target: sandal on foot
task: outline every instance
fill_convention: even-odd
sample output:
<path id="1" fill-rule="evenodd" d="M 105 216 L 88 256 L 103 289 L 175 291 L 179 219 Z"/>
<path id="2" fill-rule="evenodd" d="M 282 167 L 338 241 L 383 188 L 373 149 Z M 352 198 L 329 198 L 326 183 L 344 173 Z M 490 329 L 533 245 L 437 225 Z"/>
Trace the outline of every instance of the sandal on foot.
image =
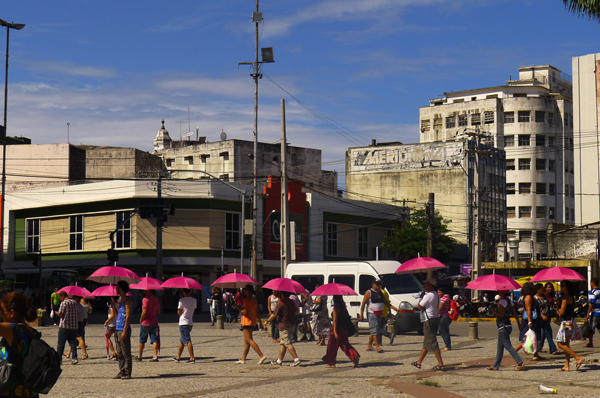
<path id="1" fill-rule="evenodd" d="M 593 344 L 587 343 L 589 344 L 587 344 L 583 347 L 589 348 L 593 348 L 594 347 Z"/>
<path id="2" fill-rule="evenodd" d="M 374 348 L 370 347 L 372 348 L 367 348 L 366 351 L 374 351 Z"/>
<path id="3" fill-rule="evenodd" d="M 561 372 L 569 372 L 569 369 L 561 368 L 558 370 Z"/>
<path id="4" fill-rule="evenodd" d="M 421 369 L 421 364 L 420 364 L 416 361 L 412 363 L 411 364 L 411 365 L 419 369 Z"/>
<path id="5" fill-rule="evenodd" d="M 329 368 L 335 368 L 336 366 L 335 365 L 331 365 L 329 364 L 324 367 Z"/>
<path id="6" fill-rule="evenodd" d="M 488 370 L 492 371 L 496 371 L 499 369 L 497 369 L 492 366 L 489 366 L 485 368 Z"/>
<path id="7" fill-rule="evenodd" d="M 524 368 L 525 364 L 523 363 L 519 364 L 518 364 L 515 370 L 516 371 L 520 371 Z"/>
<path id="8" fill-rule="evenodd" d="M 584 361 L 583 359 L 579 362 L 577 362 L 576 369 L 577 370 L 579 370 L 582 365 L 584 365 Z"/>
<path id="9" fill-rule="evenodd" d="M 445 367 L 443 366 L 437 365 L 432 368 L 433 371 L 445 371 Z"/>

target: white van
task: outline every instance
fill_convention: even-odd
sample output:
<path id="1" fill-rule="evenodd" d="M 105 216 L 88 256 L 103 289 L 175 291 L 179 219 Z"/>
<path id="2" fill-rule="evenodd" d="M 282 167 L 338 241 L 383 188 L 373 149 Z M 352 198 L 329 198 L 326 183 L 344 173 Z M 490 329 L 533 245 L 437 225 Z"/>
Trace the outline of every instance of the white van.
<path id="1" fill-rule="evenodd" d="M 383 281 L 390 297 L 390 301 L 393 306 L 403 310 L 395 316 L 395 329 L 396 333 L 415 331 L 422 333 L 422 327 L 417 309 L 421 291 L 423 290 L 421 283 L 411 274 L 396 274 L 395 272 L 401 264 L 395 261 L 366 261 L 362 262 L 318 262 L 292 263 L 288 265 L 285 276 L 299 282 L 307 289 L 312 292 L 316 285 L 322 285 L 328 283 L 342 283 L 352 288 L 360 295 L 356 296 L 344 296 L 350 316 L 355 319 L 360 316 L 360 308 L 365 292 L 371 288 L 373 280 L 378 279 Z M 331 299 L 328 306 L 331 312 Z"/>

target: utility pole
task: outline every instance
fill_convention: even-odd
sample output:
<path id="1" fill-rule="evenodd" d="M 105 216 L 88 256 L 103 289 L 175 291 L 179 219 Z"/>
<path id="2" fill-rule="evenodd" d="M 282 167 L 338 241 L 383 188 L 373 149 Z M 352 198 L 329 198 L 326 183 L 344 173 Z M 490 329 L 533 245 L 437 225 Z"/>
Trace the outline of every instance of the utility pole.
<path id="1" fill-rule="evenodd" d="M 156 221 L 156 279 L 161 280 L 162 282 L 163 272 L 163 266 L 162 259 L 163 261 L 162 242 L 162 230 L 164 219 L 163 213 L 161 208 L 160 214 Z M 158 205 L 162 205 L 162 182 L 161 180 L 162 176 L 161 171 L 158 172 L 157 189 L 157 193 Z"/>
<path id="2" fill-rule="evenodd" d="M 254 72 L 252 76 L 254 80 L 255 84 L 254 135 L 253 177 L 253 207 L 252 214 L 253 222 L 252 245 L 252 263 L 250 276 L 256 280 L 258 280 L 257 259 L 257 238 L 258 234 L 257 227 L 258 198 L 257 191 L 257 176 L 258 132 L 258 82 L 262 75 L 258 73 L 259 71 L 258 51 L 259 45 L 259 23 L 262 22 L 262 14 L 258 19 L 259 9 L 259 0 L 256 0 L 256 12 L 257 18 L 253 18 L 255 21 L 255 59 L 253 64 L 254 68 Z"/>
<path id="3" fill-rule="evenodd" d="M 287 169 L 286 154 L 287 150 L 286 133 L 285 106 L 285 100 L 281 99 L 281 132 L 282 136 L 281 147 L 281 219 L 280 247 L 281 267 L 281 277 L 285 276 L 286 269 L 291 259 L 291 250 L 295 249 L 295 241 L 290 241 L 289 209 L 288 202 L 288 190 Z"/>
<path id="4" fill-rule="evenodd" d="M 427 251 L 427 257 L 433 258 L 434 255 L 433 250 L 434 233 L 435 211 L 434 207 L 435 197 L 435 193 L 429 193 L 429 199 L 427 208 L 428 224 L 428 228 Z"/>

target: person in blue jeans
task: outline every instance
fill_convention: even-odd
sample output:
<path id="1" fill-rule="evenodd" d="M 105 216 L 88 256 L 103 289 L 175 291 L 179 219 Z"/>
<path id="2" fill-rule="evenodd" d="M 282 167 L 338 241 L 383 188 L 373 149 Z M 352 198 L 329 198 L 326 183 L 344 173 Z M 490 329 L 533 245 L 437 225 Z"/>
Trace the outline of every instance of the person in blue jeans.
<path id="1" fill-rule="evenodd" d="M 541 311 L 542 325 L 541 338 L 538 345 L 538 351 L 543 353 L 544 340 L 548 339 L 549 352 L 554 355 L 562 354 L 563 352 L 558 349 L 553 341 L 550 312 L 550 305 L 546 295 L 546 289 L 543 283 L 537 283 L 535 286 L 537 292 L 534 297 L 539 303 Z"/>
<path id="2" fill-rule="evenodd" d="M 515 370 L 519 371 L 523 369 L 524 363 L 512 345 L 510 339 L 510 335 L 512 332 L 511 316 L 514 316 L 521 331 L 522 326 L 520 325 L 518 315 L 511 300 L 507 298 L 508 291 L 499 291 L 500 299 L 497 306 L 492 308 L 492 310 L 496 316 L 496 322 L 498 329 L 498 339 L 496 359 L 493 365 L 486 368 L 487 370 L 498 371 L 503 358 L 505 348 L 515 361 L 517 365 Z"/>

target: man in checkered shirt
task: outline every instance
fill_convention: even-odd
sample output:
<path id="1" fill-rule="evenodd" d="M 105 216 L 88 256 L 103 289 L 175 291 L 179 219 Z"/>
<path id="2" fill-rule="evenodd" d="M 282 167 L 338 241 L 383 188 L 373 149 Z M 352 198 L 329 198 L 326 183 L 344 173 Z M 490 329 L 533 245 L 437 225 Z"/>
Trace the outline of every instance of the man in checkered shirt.
<path id="1" fill-rule="evenodd" d="M 78 363 L 77 356 L 76 336 L 78 327 L 79 307 L 80 305 L 75 300 L 68 298 L 68 294 L 64 291 L 59 293 L 59 298 L 61 302 L 58 312 L 55 313 L 60 319 L 58 335 L 57 353 L 62 358 L 65 346 L 65 342 L 68 341 L 71 348 L 72 362 L 74 365 Z"/>

